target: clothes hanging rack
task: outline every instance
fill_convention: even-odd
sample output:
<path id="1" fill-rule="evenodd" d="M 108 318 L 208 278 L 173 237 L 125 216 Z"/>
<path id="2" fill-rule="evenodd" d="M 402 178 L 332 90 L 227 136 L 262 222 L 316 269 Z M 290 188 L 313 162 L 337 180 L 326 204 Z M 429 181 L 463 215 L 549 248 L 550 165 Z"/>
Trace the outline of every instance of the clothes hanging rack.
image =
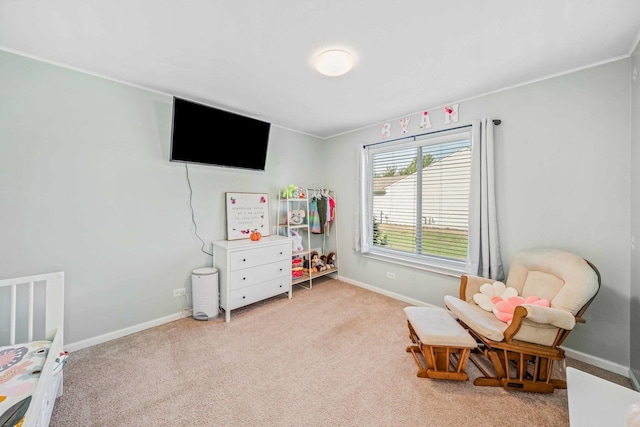
<path id="1" fill-rule="evenodd" d="M 333 263 L 334 267 L 319 271 L 309 271 L 301 276 L 292 277 L 292 284 L 311 289 L 315 279 L 330 274 L 337 275 L 338 271 L 336 257 L 339 249 L 337 229 L 332 233 L 326 232 L 331 229 L 326 225 L 322 233 L 312 233 L 310 219 L 310 204 L 311 200 L 318 201 L 322 198 L 327 198 L 322 202 L 332 201 L 334 217 L 330 223 L 331 228 L 337 227 L 337 215 L 335 206 L 336 198 L 335 191 L 327 188 L 303 188 L 305 196 L 301 198 L 294 198 L 282 197 L 279 193 L 278 197 L 277 235 L 291 237 L 294 230 L 302 236 L 302 249 L 297 248 L 292 254 L 292 259 L 302 259 L 304 264 L 304 260 L 311 261 L 311 254 L 313 250 L 317 250 L 319 256 L 333 254 Z M 306 211 L 305 219 L 302 224 L 293 224 L 289 222 L 289 215 L 292 210 L 300 207 Z"/>
<path id="2" fill-rule="evenodd" d="M 307 189 L 309 197 L 310 198 L 319 198 L 323 197 L 332 198 L 330 194 L 330 190 L 328 189 Z"/>

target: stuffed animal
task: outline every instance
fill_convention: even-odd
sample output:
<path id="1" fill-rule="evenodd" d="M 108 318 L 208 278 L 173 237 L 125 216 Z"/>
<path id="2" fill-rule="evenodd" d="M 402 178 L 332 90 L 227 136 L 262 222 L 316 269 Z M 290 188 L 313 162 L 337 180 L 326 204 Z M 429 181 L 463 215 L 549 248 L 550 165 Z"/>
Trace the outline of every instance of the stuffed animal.
<path id="1" fill-rule="evenodd" d="M 289 219 L 289 223 L 295 225 L 299 225 L 303 224 L 305 216 L 306 215 L 304 210 L 300 209 L 296 209 L 289 211 L 288 217 Z"/>
<path id="2" fill-rule="evenodd" d="M 320 257 L 319 255 L 317 262 L 315 263 L 315 267 L 318 272 L 323 271 L 327 269 L 326 262 L 326 255 L 321 255 Z"/>
<path id="3" fill-rule="evenodd" d="M 289 184 L 289 186 L 282 189 L 281 196 L 283 199 L 286 198 L 290 199 L 301 198 L 305 198 L 306 196 L 304 189 L 305 188 L 295 186 L 294 184 Z"/>
<path id="4" fill-rule="evenodd" d="M 336 256 L 335 252 L 331 252 L 327 255 L 326 262 L 326 266 L 329 268 L 335 268 Z"/>
<path id="5" fill-rule="evenodd" d="M 318 272 L 317 265 L 319 261 L 319 255 L 317 251 L 313 251 L 310 253 L 309 270 L 312 272 Z"/>
<path id="6" fill-rule="evenodd" d="M 304 248 L 302 242 L 302 237 L 297 231 L 293 230 L 291 230 L 292 247 L 292 251 L 295 252 L 299 252 L 304 250 Z"/>
<path id="7" fill-rule="evenodd" d="M 294 184 L 289 184 L 289 186 L 283 188 L 281 195 L 282 198 L 293 198 L 297 188 Z"/>

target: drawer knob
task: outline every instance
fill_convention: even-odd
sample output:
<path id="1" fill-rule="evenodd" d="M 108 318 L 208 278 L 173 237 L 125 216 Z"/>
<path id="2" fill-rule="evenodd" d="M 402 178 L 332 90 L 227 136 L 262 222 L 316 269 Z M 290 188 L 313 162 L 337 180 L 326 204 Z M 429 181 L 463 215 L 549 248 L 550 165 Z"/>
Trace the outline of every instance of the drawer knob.
<path id="1" fill-rule="evenodd" d="M 244 299 L 247 297 L 245 296 L 241 297 Z"/>
<path id="2" fill-rule="evenodd" d="M 245 281 L 246 279 L 246 277 L 243 277 L 242 280 Z"/>

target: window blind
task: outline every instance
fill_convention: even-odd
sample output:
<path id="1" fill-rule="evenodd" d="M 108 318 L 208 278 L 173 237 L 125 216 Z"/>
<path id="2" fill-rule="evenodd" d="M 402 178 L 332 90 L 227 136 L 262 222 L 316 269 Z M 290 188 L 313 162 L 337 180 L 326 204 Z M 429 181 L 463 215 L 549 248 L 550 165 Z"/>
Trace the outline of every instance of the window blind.
<path id="1" fill-rule="evenodd" d="M 373 250 L 378 249 L 396 251 L 410 255 L 424 255 L 432 257 L 460 260 L 466 260 L 468 235 L 468 211 L 471 157 L 471 140 L 469 130 L 464 130 L 447 135 L 427 136 L 409 143 L 393 144 L 386 146 L 371 147 L 369 151 L 369 163 L 371 167 L 371 219 L 371 246 Z"/>

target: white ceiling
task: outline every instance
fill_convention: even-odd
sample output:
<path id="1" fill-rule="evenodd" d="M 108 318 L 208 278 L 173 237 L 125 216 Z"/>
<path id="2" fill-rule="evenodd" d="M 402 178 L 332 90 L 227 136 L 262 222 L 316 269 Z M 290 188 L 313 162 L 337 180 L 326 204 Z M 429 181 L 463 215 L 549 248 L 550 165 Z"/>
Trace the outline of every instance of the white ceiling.
<path id="1" fill-rule="evenodd" d="M 535 80 L 629 56 L 637 44 L 640 27 L 640 0 L 396 0 L 275 0 L 267 1 L 179 0 L 0 0 L 0 48 L 126 83 L 208 104 L 323 138 Z M 313 57 L 329 47 L 350 50 L 357 59 L 352 73 L 339 77 L 324 77 L 312 68 Z"/>

